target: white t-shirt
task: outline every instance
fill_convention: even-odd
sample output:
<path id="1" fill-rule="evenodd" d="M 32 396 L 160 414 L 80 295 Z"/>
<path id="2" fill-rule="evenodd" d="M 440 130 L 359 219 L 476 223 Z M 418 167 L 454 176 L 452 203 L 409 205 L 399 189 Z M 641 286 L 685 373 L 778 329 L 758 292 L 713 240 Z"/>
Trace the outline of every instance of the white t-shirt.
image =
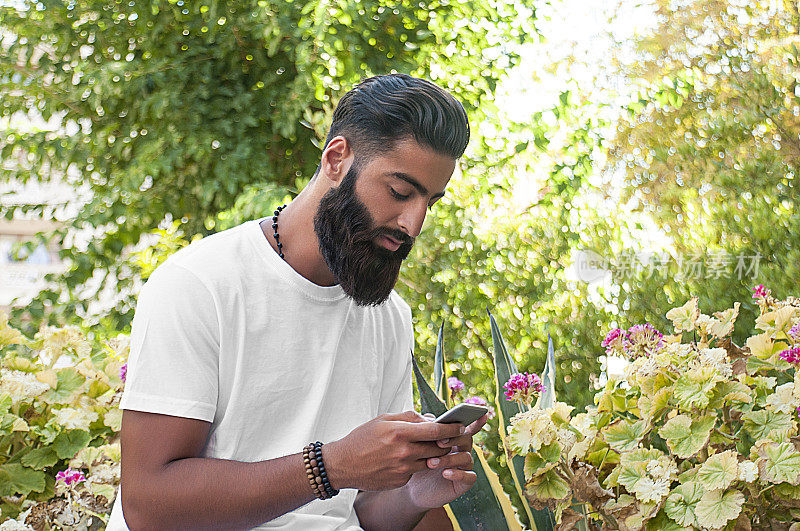
<path id="1" fill-rule="evenodd" d="M 175 253 L 153 273 L 141 292 L 132 325 L 130 358 L 121 408 L 204 420 L 212 423 L 203 457 L 253 462 L 296 453 L 311 441 L 329 442 L 341 438 L 357 426 L 381 414 L 413 409 L 411 378 L 411 353 L 414 346 L 410 307 L 395 292 L 379 307 L 358 307 L 339 286 L 321 287 L 301 276 L 277 255 L 261 231 L 258 219 L 205 238 Z M 360 529 L 353 505 L 357 490 L 345 489 L 329 500 L 315 500 L 255 529 L 332 530 Z M 127 530 L 118 494 L 107 530 Z"/>

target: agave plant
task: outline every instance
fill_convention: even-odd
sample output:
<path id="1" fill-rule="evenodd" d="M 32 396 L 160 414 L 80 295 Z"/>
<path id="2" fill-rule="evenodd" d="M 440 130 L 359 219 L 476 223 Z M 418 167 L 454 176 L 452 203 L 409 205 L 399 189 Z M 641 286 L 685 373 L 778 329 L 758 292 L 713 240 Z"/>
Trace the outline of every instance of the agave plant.
<path id="1" fill-rule="evenodd" d="M 475 485 L 466 493 L 449 504 L 445 508 L 456 530 L 521 530 L 523 526 L 508 495 L 504 490 L 497 473 L 490 468 L 481 448 L 473 446 L 474 469 L 478 477 Z M 508 438 L 510 420 L 513 416 L 529 409 L 525 403 L 507 400 L 503 393 L 503 387 L 518 371 L 506 348 L 494 317 L 489 313 L 493 342 L 496 389 L 495 408 L 499 417 L 499 433 L 505 449 L 509 471 L 531 526 L 538 531 L 554 530 L 555 520 L 550 509 L 533 510 L 526 500 L 523 470 L 524 458 L 510 454 Z M 440 327 L 434 361 L 434 389 L 429 385 L 412 356 L 414 370 L 420 397 L 422 413 L 431 413 L 438 416 L 446 411 L 451 399 L 445 365 L 443 327 Z M 551 339 L 548 345 L 548 353 L 542 380 L 542 391 L 535 407 L 549 407 L 555 399 L 555 356 Z"/>

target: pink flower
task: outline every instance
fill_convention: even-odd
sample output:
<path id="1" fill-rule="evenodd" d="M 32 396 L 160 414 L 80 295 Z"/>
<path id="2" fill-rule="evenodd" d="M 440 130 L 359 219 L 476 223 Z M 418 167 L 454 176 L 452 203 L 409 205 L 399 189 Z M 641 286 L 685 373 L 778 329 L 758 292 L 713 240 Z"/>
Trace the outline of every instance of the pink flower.
<path id="1" fill-rule="evenodd" d="M 658 331 L 655 327 L 648 323 L 633 326 L 626 332 L 623 348 L 626 354 L 634 359 L 643 356 L 649 356 L 663 346 L 663 334 Z"/>
<path id="2" fill-rule="evenodd" d="M 65 470 L 58 473 L 56 477 L 56 481 L 60 481 L 64 482 L 67 486 L 71 486 L 86 481 L 86 478 L 82 472 L 77 469 L 69 468 Z"/>
<path id="3" fill-rule="evenodd" d="M 763 298 L 767 297 L 772 292 L 760 284 L 752 288 L 753 294 L 752 298 L 756 299 Z"/>
<path id="4" fill-rule="evenodd" d="M 800 322 L 799 322 L 793 326 L 789 331 L 788 334 L 791 339 L 795 342 L 800 342 Z"/>
<path id="5" fill-rule="evenodd" d="M 606 348 L 606 352 L 610 355 L 622 353 L 624 337 L 625 332 L 619 328 L 615 328 L 609 332 L 601 344 L 602 347 Z"/>
<path id="6" fill-rule="evenodd" d="M 125 363 L 119 370 L 119 375 L 123 383 L 127 382 L 126 381 L 127 369 L 127 363 Z"/>
<path id="7" fill-rule="evenodd" d="M 779 357 L 784 360 L 790 363 L 796 363 L 794 364 L 800 363 L 800 347 L 796 347 L 784 350 L 779 353 Z"/>
<path id="8" fill-rule="evenodd" d="M 524 403 L 529 405 L 535 395 L 545 391 L 542 384 L 541 378 L 536 373 L 514 373 L 504 385 L 506 400 Z"/>
<path id="9" fill-rule="evenodd" d="M 456 377 L 447 377 L 447 384 L 452 394 L 456 395 L 457 393 L 465 388 L 465 384 Z"/>
<path id="10" fill-rule="evenodd" d="M 472 396 L 463 401 L 466 403 L 478 405 L 487 406 L 489 410 L 488 413 L 489 420 L 495 416 L 495 411 L 493 407 L 489 406 L 486 400 L 480 397 L 476 396 Z"/>

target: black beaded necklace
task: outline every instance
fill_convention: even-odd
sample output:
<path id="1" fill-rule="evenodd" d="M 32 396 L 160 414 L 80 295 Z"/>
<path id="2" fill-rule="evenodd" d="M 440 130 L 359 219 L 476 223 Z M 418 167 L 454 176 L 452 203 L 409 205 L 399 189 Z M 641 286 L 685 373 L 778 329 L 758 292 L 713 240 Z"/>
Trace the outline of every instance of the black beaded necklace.
<path id="1" fill-rule="evenodd" d="M 282 244 L 279 239 L 278 228 L 278 217 L 280 213 L 287 205 L 285 204 L 276 209 L 274 212 L 272 227 L 274 231 L 274 238 L 277 244 L 278 249 L 278 253 L 281 258 L 285 260 L 284 254 L 282 251 Z"/>

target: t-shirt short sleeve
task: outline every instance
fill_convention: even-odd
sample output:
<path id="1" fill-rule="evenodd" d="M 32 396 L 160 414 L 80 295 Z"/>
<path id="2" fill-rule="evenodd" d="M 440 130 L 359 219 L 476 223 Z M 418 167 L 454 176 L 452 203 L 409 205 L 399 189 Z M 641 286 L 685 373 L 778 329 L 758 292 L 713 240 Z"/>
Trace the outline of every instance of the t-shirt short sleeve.
<path id="1" fill-rule="evenodd" d="M 131 345 L 126 382 L 120 408 L 197 419 L 211 422 L 214 418 L 217 403 L 220 342 L 220 327 L 217 306 L 211 292 L 197 276 L 182 266 L 166 261 L 152 274 L 140 293 L 131 332 Z"/>

